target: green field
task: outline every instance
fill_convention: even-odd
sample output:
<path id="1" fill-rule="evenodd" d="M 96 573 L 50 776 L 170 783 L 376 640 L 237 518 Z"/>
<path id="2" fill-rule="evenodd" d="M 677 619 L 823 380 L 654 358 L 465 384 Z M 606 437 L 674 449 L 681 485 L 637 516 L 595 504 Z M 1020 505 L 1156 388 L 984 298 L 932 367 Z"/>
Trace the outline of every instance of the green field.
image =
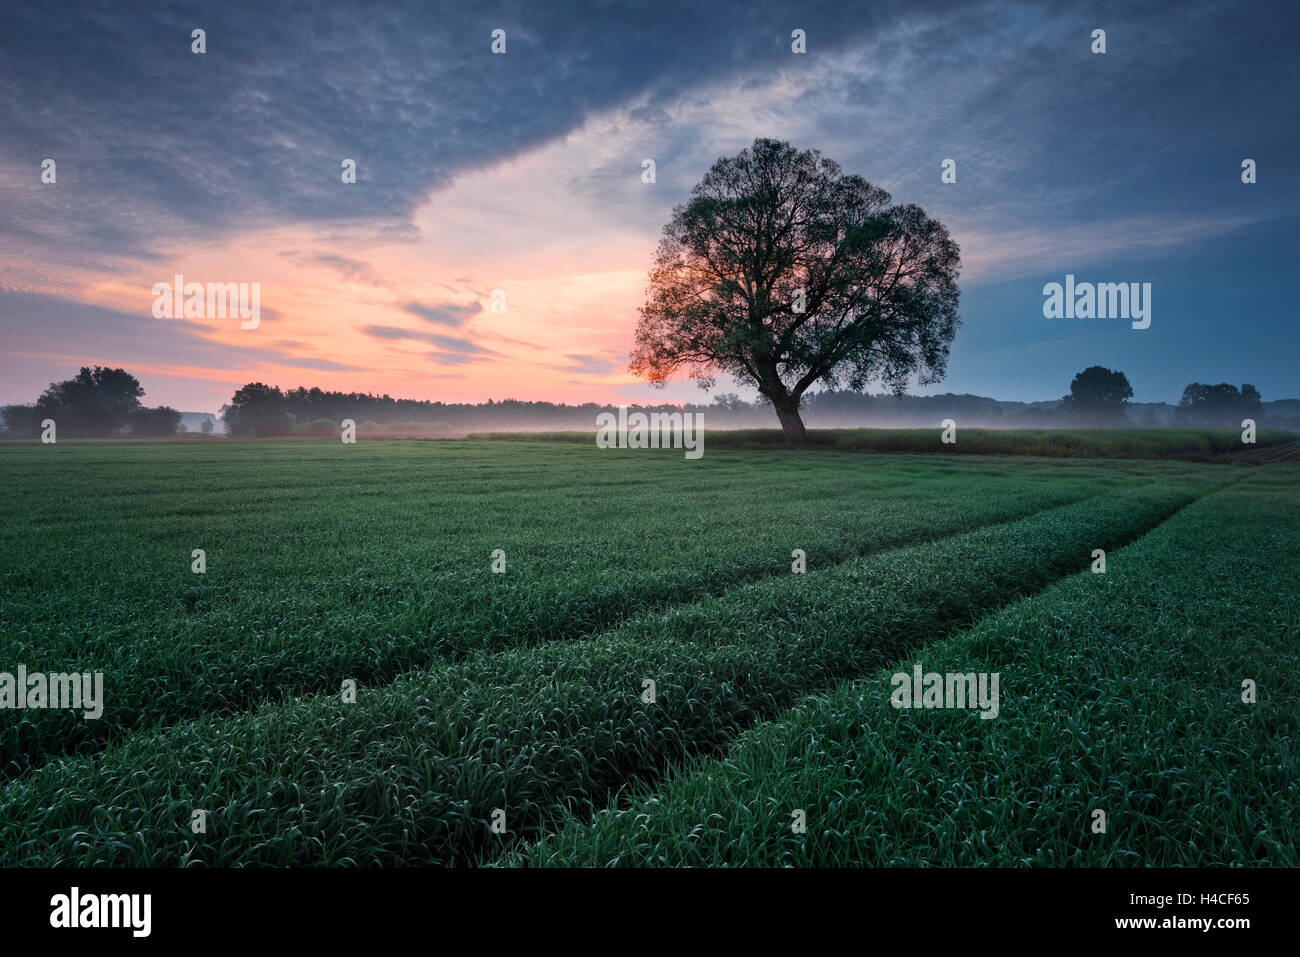
<path id="1" fill-rule="evenodd" d="M 0 710 L 0 865 L 449 864 L 1296 864 L 1300 523 L 1295 520 L 1300 463 L 1273 464 L 711 448 L 696 462 L 675 451 L 599 450 L 588 444 L 496 440 L 0 446 L 0 672 L 104 672 L 104 717 L 89 722 L 73 710 Z M 888 676 L 921 661 L 927 669 L 1000 672 L 1004 684 L 1000 717 L 890 708 Z M 1087 815 L 1105 808 L 1108 833 L 1090 833 Z M 1241 679 L 1258 682 L 1258 703 L 1241 703 Z M 1109 553 L 1105 575 L 1088 570 L 1096 548 Z M 792 549 L 807 553 L 807 574 L 791 573 Z M 807 833 L 791 832 L 792 810 L 806 811 Z M 206 574 L 190 571 L 194 548 L 206 551 Z M 207 812 L 207 833 L 191 832 L 193 811 Z M 339 694 L 347 679 L 360 687 L 353 704 Z M 505 573 L 493 573 L 493 550 L 505 552 Z"/>
<path id="2" fill-rule="evenodd" d="M 997 429 L 957 428 L 951 444 L 943 444 L 941 427 L 933 428 L 816 429 L 808 433 L 807 448 L 858 452 L 969 455 L 1037 456 L 1057 458 L 1132 458 L 1227 462 L 1242 459 L 1266 461 L 1300 458 L 1300 435 L 1291 430 L 1272 428 L 1260 429 L 1252 446 L 1244 446 L 1240 429 Z M 710 449 L 782 449 L 788 444 L 779 429 L 710 430 L 706 443 Z M 553 432 L 471 434 L 470 438 L 503 441 L 524 440 L 591 444 L 593 433 L 569 431 Z"/>

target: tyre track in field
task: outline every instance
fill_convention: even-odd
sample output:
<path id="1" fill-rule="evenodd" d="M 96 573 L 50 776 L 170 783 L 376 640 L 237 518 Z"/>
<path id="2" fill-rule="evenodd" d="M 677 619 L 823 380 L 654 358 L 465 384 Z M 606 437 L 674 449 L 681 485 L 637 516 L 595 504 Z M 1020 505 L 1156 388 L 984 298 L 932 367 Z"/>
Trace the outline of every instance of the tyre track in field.
<path id="1" fill-rule="evenodd" d="M 623 598 L 612 593 L 599 603 L 602 610 L 611 610 L 597 624 L 560 632 L 543 640 L 496 642 L 480 634 L 412 633 L 407 646 L 345 662 L 325 661 L 312 680 L 286 679 L 272 667 L 259 669 L 236 651 L 224 657 L 205 657 L 202 664 L 207 673 L 239 675 L 243 687 L 279 689 L 274 693 L 230 696 L 230 687 L 222 686 L 205 696 L 198 684 L 175 693 L 191 693 L 194 700 L 167 719 L 135 717 L 136 706 L 130 699 L 118 706 L 131 716 L 113 723 L 84 721 L 79 714 L 46 711 L 0 736 L 0 785 L 19 780 L 52 758 L 94 754 L 151 724 L 164 726 L 203 715 L 226 716 L 303 696 L 335 692 L 342 678 L 351 678 L 370 689 L 387 685 L 404 672 L 426 668 L 443 661 L 453 663 L 483 651 L 504 651 L 520 647 L 538 647 L 552 642 L 588 640 L 643 618 L 658 616 L 684 605 L 720 598 L 734 590 L 790 573 L 763 570 L 705 586 L 689 594 L 668 595 L 638 603 L 625 613 L 618 606 Z M 955 523 L 939 532 L 922 529 L 905 530 L 894 536 L 892 544 L 865 543 L 834 551 L 831 560 L 819 562 L 810 574 L 831 570 L 845 564 L 898 549 L 924 546 L 982 529 L 1017 521 L 1097 496 L 1081 493 L 1062 496 L 1049 505 L 1035 506 L 1026 511 L 1011 510 L 973 524 Z M 937 477 L 926 485 L 940 489 L 947 480 Z M 1158 483 L 1144 482 L 1118 491 L 1131 491 Z M 1116 494 L 1116 489 L 1095 494 Z"/>
<path id="2" fill-rule="evenodd" d="M 932 833 L 940 833 L 948 811 L 963 814 L 964 834 L 982 834 L 987 823 L 983 810 L 967 811 L 971 794 L 987 794 L 980 786 L 1007 777 L 1007 769 L 1018 767 L 993 742 L 1003 740 L 1001 734 L 968 738 L 961 725 L 944 722 L 917 724 L 896 718 L 896 713 L 885 704 L 890 694 L 890 675 L 911 674 L 913 665 L 923 659 L 929 672 L 970 671 L 972 664 L 999 650 L 1000 617 L 1021 614 L 1021 609 L 1039 609 L 1041 640 L 1022 633 L 1013 638 L 1009 660 L 1025 668 L 1040 640 L 1044 649 L 1037 654 L 1061 654 L 1057 670 L 1028 672 L 1060 676 L 1045 682 L 1070 698 L 1082 691 L 1069 685 L 1077 676 L 1070 668 L 1072 644 L 1058 645 L 1050 631 L 1058 622 L 1039 602 L 1078 581 L 1095 577 L 1085 570 L 1051 583 L 1044 591 L 990 613 L 971 626 L 898 658 L 875 673 L 857 681 L 846 681 L 827 694 L 813 694 L 772 720 L 755 726 L 747 733 L 756 736 L 732 742 L 715 760 L 696 762 L 663 779 L 635 789 L 634 797 L 613 814 L 597 813 L 594 828 L 590 818 L 575 816 L 533 845 L 503 854 L 495 863 L 499 866 L 718 866 L 855 866 L 826 841 L 850 834 L 861 841 L 863 831 L 854 829 L 854 810 L 888 808 L 872 819 L 869 827 L 896 833 L 891 823 L 906 830 L 916 810 Z M 1196 526 L 1183 524 L 1171 535 L 1167 528 L 1190 508 L 1218 508 L 1225 517 L 1232 505 L 1206 502 L 1224 495 L 1259 487 L 1256 476 L 1249 476 L 1196 498 L 1113 554 L 1122 580 L 1126 564 L 1143 571 L 1153 564 L 1169 566 L 1199 565 Z M 876 791 L 874 768 L 896 751 L 900 756 L 900 786 L 891 794 L 896 797 L 906 794 L 906 800 L 890 801 Z M 964 779 L 927 775 L 929 757 L 925 749 L 937 744 L 969 775 Z M 904 859 L 942 866 L 954 866 L 953 859 L 899 854 L 907 839 L 900 836 L 887 851 L 867 863 L 878 867 Z M 787 809 L 806 807 L 811 820 L 815 811 L 818 831 L 809 826 L 806 848 L 802 839 L 790 839 Z M 926 787 L 943 787 L 946 810 L 933 810 L 915 803 Z M 1076 592 L 1064 608 L 1086 612 L 1108 592 Z M 1120 599 L 1161 578 L 1144 577 L 1140 571 L 1118 587 Z M 1020 719 L 1019 729 L 1053 728 L 1051 706 L 1041 705 L 1049 714 Z M 1029 827 L 1019 825 L 1015 831 L 1025 861 L 1031 858 L 1035 835 Z M 1059 626 L 1067 636 L 1087 633 L 1091 619 L 1085 614 L 1081 622 L 1060 621 Z M 1165 646 L 1182 648 L 1177 626 L 1161 623 Z M 840 763 L 852 763 L 861 748 L 864 769 L 836 778 Z M 1230 546 L 1240 556 L 1253 538 L 1229 533 Z M 1056 836 L 1061 826 L 1040 816 L 1036 819 L 1045 837 Z M 1272 838 L 1285 842 L 1285 817 L 1277 814 Z M 1133 704 L 1123 693 L 1140 699 L 1142 692 L 1125 687 L 1115 688 L 1117 700 Z M 1045 758 L 1036 781 L 1056 781 L 1046 770 L 1060 770 Z M 1019 705 L 1034 710 L 1048 692 L 1039 687 L 1034 704 L 1017 695 Z M 1209 589 L 1221 606 L 1232 585 Z M 1119 647 L 1110 637 L 1098 638 L 1094 650 Z M 1186 585 L 1175 578 L 1170 585 L 1195 602 Z M 1249 825 L 1239 831 L 1244 844 L 1254 845 Z M 1193 611 L 1174 620 L 1184 624 L 1200 617 Z M 1089 806 L 1121 806 L 1111 787 L 1112 805 L 1095 801 Z M 1260 531 L 1259 510 L 1246 519 Z M 1116 771 L 1122 780 L 1133 780 L 1127 767 Z M 1095 703 L 1086 691 L 1078 697 L 1090 707 Z M 967 640 L 968 636 L 982 636 L 982 648 Z M 1213 831 L 1216 819 L 1213 813 L 1203 816 Z M 1154 796 L 1136 799 L 1138 806 L 1156 801 Z M 1262 862 L 1247 853 L 1238 863 Z M 1073 781 L 1087 791 L 1091 782 L 1081 783 L 1082 772 Z M 1160 598 L 1149 601 L 1149 611 L 1160 607 Z M 1271 602 L 1260 593 L 1257 609 Z M 1012 785 L 1012 790 L 1021 793 L 1035 788 Z M 940 844 L 949 853 L 959 842 Z M 1030 729 L 1024 739 L 1032 741 L 1038 732 Z M 861 794 L 844 783 L 857 781 Z M 1004 705 L 1009 684 L 1004 670 Z M 1067 842 L 1080 840 L 1073 829 Z M 1166 764 L 1182 768 L 1177 757 Z M 969 866 L 973 862 L 957 860 L 956 866 Z M 1110 636 L 1104 628 L 1091 634 Z M 1282 769 L 1273 764 L 1274 774 L 1285 774 Z M 1166 866 L 1187 861 L 1164 860 Z M 1167 663 L 1163 675 L 1167 678 L 1172 673 Z M 910 777 L 909 770 L 918 772 L 920 780 Z M 1206 638 L 1200 644 L 1211 646 L 1214 640 Z M 1034 812 L 1027 810 L 1025 817 L 1034 819 Z M 1243 565 L 1259 560 L 1252 555 Z M 982 740 L 990 751 L 977 747 Z M 1220 860 L 1214 866 L 1234 863 Z M 1276 731 L 1285 740 L 1284 728 Z"/>
<path id="3" fill-rule="evenodd" d="M 828 691 L 834 684 L 820 687 L 792 700 L 782 708 L 739 727 L 727 739 L 703 748 L 686 748 L 678 759 L 652 773 L 644 773 L 613 783 L 586 805 L 589 811 L 615 803 L 626 809 L 636 798 L 653 797 L 653 788 L 671 774 L 687 773 L 700 762 L 722 757 L 738 736 L 758 724 L 781 720 L 782 716 L 808 698 Z M 1036 583 L 1032 589 L 1007 595 L 1004 600 L 982 608 L 974 618 L 959 614 L 940 618 L 940 627 L 931 641 L 908 647 L 891 660 L 895 663 L 912 660 L 931 646 L 970 631 L 984 621 L 1023 601 L 1031 599 L 1079 572 L 1073 568 Z M 1220 493 L 1248 479 L 1243 476 L 1208 487 L 1170 510 L 1153 523 L 1135 528 L 1104 543 L 1107 554 L 1129 546 L 1152 534 L 1180 513 L 1203 499 Z M 520 841 L 508 848 L 480 853 L 458 863 L 472 863 L 479 866 L 515 865 L 526 864 L 529 846 L 555 834 L 560 822 L 556 821 L 548 827 L 539 828 L 534 838 Z M 869 670 L 847 675 L 843 680 L 859 680 L 871 674 Z M 977 531 L 986 531 L 1001 525 L 1014 525 L 1022 519 L 985 527 Z M 1049 508 L 1026 518 L 1031 518 L 1055 510 Z M 885 668 L 887 659 L 882 657 L 878 665 Z"/>
<path id="4" fill-rule="evenodd" d="M 1097 496 L 921 546 L 898 549 L 783 582 L 745 585 L 717 601 L 678 607 L 660 620 L 641 619 L 594 639 L 488 654 L 470 661 L 406 675 L 342 712 L 332 698 L 308 698 L 227 719 L 209 717 L 138 735 L 99 759 L 64 760 L 5 790 L 0 803 L 0 835 L 16 855 L 63 863 L 110 863 L 143 844 L 153 864 L 177 864 L 176 835 L 158 822 L 200 802 L 211 808 L 220 837 L 185 852 L 208 863 L 473 863 L 549 832 L 564 815 L 607 803 L 632 783 L 652 782 L 685 759 L 716 754 L 743 730 L 846 678 L 859 676 L 1078 570 L 1081 545 L 1120 548 L 1225 483 L 1203 488 L 1196 483 L 1157 495 L 1154 483 Z M 662 675 L 669 706 L 649 710 L 629 700 L 629 686 L 645 673 Z M 491 808 L 512 808 L 511 835 L 504 844 L 485 827 Z M 802 611 L 773 627 L 763 614 L 803 600 Z M 158 781 L 141 781 L 135 766 L 152 761 Z M 551 693 L 542 712 L 532 702 L 540 687 Z M 334 785 L 314 798 L 309 781 Z"/>
<path id="5" fill-rule="evenodd" d="M 1267 446 L 1256 450 L 1234 453 L 1231 457 L 1233 461 L 1249 462 L 1263 464 L 1269 464 L 1279 462 L 1300 460 L 1300 441 L 1296 441 L 1279 445 Z"/>

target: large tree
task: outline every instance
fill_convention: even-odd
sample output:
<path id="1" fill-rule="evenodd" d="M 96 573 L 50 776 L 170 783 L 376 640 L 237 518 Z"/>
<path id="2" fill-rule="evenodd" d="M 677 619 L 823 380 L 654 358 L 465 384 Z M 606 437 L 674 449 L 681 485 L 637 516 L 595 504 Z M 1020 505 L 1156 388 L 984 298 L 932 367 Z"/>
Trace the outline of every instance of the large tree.
<path id="1" fill-rule="evenodd" d="M 35 405 L 36 417 L 54 419 L 63 435 L 107 436 L 128 426 L 133 416 L 141 407 L 140 398 L 145 393 L 138 380 L 122 368 L 81 367 L 75 378 L 54 383 L 39 397 Z"/>
<path id="2" fill-rule="evenodd" d="M 817 150 L 801 151 L 774 139 L 760 139 L 737 155 L 719 159 L 692 192 L 690 200 L 677 207 L 658 247 L 629 369 L 657 385 L 683 371 L 707 388 L 721 372 L 753 385 L 773 405 L 788 442 L 803 442 L 806 432 L 799 411 L 802 396 L 815 383 L 858 389 L 875 380 L 900 395 L 913 375 L 922 385 L 942 379 L 957 325 L 959 250 L 945 228 L 914 205 L 892 205 L 889 194 L 855 175 L 847 175 Z"/>
<path id="3" fill-rule="evenodd" d="M 1119 425 L 1124 421 L 1129 401 L 1134 393 L 1125 373 L 1098 366 L 1091 366 L 1078 373 L 1071 382 L 1070 391 L 1062 400 L 1062 408 L 1083 424 L 1100 427 Z"/>

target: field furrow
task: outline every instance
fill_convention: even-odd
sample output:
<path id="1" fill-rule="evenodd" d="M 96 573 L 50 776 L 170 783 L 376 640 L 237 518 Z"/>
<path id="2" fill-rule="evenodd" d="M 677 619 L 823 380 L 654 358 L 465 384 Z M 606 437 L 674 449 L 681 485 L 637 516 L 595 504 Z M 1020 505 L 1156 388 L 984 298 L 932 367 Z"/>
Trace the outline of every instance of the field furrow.
<path id="1" fill-rule="evenodd" d="M 688 757 L 715 753 L 751 724 L 775 717 L 808 694 L 867 673 L 976 620 L 999 606 L 1088 566 L 1093 548 L 1115 549 L 1140 536 L 1222 480 L 1185 475 L 1148 486 L 1099 496 L 1016 521 L 846 563 L 804 576 L 787 575 L 737 587 L 719 598 L 652 613 L 588 640 L 470 654 L 364 690 L 354 705 L 332 696 L 305 698 L 230 717 L 203 716 L 165 730 L 133 734 L 95 758 L 58 758 L 6 787 L 0 800 L 0 844 L 8 864 L 451 863 L 488 859 L 522 840 L 534 840 L 566 815 L 588 813 L 631 783 L 653 779 Z M 208 811 L 209 833 L 195 836 L 188 827 L 195 808 Z M 490 830 L 495 808 L 505 812 L 506 836 Z M 655 682 L 655 702 L 643 701 L 646 678 Z"/>
<path id="2" fill-rule="evenodd" d="M 1130 546 L 1109 555 L 1105 574 L 1080 573 L 979 622 L 973 629 L 822 698 L 811 699 L 777 721 L 747 731 L 719 760 L 708 760 L 617 808 L 574 820 L 513 861 L 535 865 L 932 866 L 1298 866 L 1296 806 L 1300 805 L 1300 552 L 1300 471 L 1256 473 L 1235 487 L 1202 499 Z M 918 663 L 925 672 L 1000 674 L 999 714 L 985 721 L 976 710 L 893 708 L 893 673 L 911 676 Z M 1257 702 L 1242 700 L 1247 679 L 1256 685 Z M 1105 833 L 1095 832 L 1096 810 L 1105 812 Z M 806 833 L 793 828 L 796 810 L 806 817 Z"/>
<path id="3" fill-rule="evenodd" d="M 493 468 L 483 468 L 484 454 L 456 443 L 375 444 L 356 450 L 316 445 L 205 449 L 89 448 L 5 449 L 7 495 L 0 541 L 0 670 L 104 672 L 108 705 L 98 721 L 64 710 L 9 712 L 0 726 L 0 773 L 12 780 L 50 755 L 91 752 L 131 730 L 207 714 L 228 714 L 291 695 L 336 690 L 345 678 L 377 686 L 405 671 L 477 652 L 596 635 L 624 620 L 766 576 L 789 574 L 793 548 L 802 548 L 812 570 L 866 554 L 927 541 L 1188 471 L 1165 463 L 1070 463 L 1067 468 L 993 461 L 977 467 L 931 459 L 878 465 L 853 456 L 828 456 L 812 470 L 799 458 L 774 455 L 759 473 L 737 452 L 690 463 L 664 452 L 631 471 L 624 458 L 591 448 L 491 445 Z M 192 546 L 205 549 L 206 573 L 191 571 Z M 495 548 L 505 551 L 505 574 L 490 570 Z"/>

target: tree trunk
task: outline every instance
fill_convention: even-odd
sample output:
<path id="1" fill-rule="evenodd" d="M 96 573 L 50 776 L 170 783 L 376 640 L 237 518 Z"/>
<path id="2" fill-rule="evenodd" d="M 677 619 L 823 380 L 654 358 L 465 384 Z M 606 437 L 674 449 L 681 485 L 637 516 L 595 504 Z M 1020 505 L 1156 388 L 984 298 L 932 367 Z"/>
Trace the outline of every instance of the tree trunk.
<path id="1" fill-rule="evenodd" d="M 787 398 L 781 400 L 773 400 L 773 404 L 787 443 L 794 445 L 804 445 L 807 438 L 806 430 L 799 413 L 799 398 Z"/>

